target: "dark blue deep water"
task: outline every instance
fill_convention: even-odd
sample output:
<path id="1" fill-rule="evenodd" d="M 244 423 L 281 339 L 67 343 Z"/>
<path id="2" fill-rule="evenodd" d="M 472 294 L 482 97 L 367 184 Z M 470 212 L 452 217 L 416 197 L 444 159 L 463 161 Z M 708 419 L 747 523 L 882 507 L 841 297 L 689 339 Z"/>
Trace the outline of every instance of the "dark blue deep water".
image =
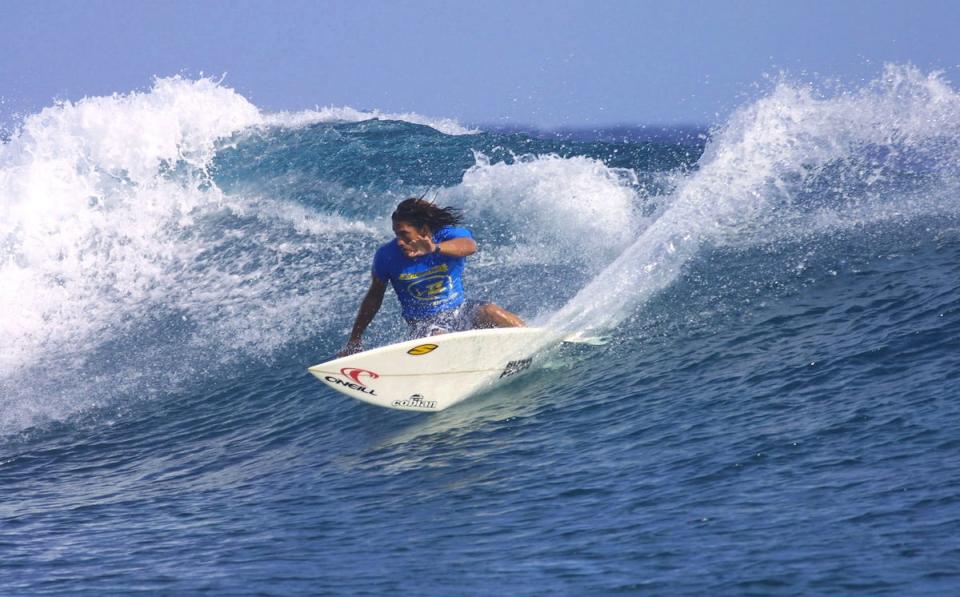
<path id="1" fill-rule="evenodd" d="M 152 91 L 54 106 L 28 118 L 0 150 L 0 593 L 451 594 L 956 594 L 960 589 L 960 96 L 947 81 L 893 65 L 865 87 L 827 95 L 800 84 L 781 82 L 708 133 L 595 131 L 583 135 L 475 131 L 444 120 L 337 109 L 270 115 L 210 80 L 159 79 Z M 467 292 L 496 301 L 533 322 L 597 340 L 547 349 L 529 374 L 442 412 L 423 414 L 378 409 L 330 391 L 305 371 L 342 347 L 367 282 L 373 249 L 390 237 L 389 215 L 400 198 L 421 194 L 463 209 L 481 249 L 468 263 Z M 392 295 L 368 333 L 367 346 L 389 343 L 404 330 Z"/>

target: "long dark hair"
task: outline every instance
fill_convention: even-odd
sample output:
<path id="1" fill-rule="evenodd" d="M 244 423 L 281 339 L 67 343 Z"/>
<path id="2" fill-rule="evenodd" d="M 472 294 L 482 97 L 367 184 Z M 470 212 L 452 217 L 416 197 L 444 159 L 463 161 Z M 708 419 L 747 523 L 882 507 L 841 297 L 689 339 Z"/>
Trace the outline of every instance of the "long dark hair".
<path id="1" fill-rule="evenodd" d="M 422 198 L 412 197 L 401 202 L 393 213 L 391 218 L 395 222 L 406 222 L 417 228 L 428 226 L 432 233 L 445 226 L 454 226 L 462 222 L 462 215 L 459 209 L 448 207 L 439 207 L 433 203 Z"/>

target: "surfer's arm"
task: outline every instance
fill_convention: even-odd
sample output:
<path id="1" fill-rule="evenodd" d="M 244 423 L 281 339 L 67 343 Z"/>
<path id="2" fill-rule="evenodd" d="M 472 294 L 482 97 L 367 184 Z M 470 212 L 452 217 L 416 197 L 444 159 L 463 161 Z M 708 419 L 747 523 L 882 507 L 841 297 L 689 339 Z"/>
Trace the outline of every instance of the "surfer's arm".
<path id="1" fill-rule="evenodd" d="M 352 329 L 351 335 L 347 344 L 337 356 L 345 356 L 359 351 L 361 346 L 361 339 L 364 332 L 374 318 L 382 304 L 387 284 L 376 276 L 372 275 L 370 286 L 362 301 Z"/>
<path id="2" fill-rule="evenodd" d="M 477 245 L 473 239 L 468 237 L 460 237 L 447 240 L 434 244 L 434 250 L 439 247 L 439 253 L 446 256 L 453 257 L 466 257 L 475 253 L 477 249 Z"/>

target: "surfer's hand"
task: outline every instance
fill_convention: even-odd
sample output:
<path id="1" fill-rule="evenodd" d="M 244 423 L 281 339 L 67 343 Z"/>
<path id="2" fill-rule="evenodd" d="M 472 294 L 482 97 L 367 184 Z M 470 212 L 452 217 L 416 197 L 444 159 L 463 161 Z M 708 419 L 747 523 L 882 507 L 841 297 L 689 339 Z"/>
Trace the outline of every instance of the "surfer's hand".
<path id="1" fill-rule="evenodd" d="M 430 237 L 423 237 L 410 243 L 409 250 L 405 255 L 409 258 L 414 258 L 427 255 L 433 252 L 436 245 Z"/>
<path id="2" fill-rule="evenodd" d="M 351 355 L 361 351 L 362 349 L 362 344 L 361 340 L 349 340 L 343 349 L 337 353 L 336 357 L 339 358 Z"/>

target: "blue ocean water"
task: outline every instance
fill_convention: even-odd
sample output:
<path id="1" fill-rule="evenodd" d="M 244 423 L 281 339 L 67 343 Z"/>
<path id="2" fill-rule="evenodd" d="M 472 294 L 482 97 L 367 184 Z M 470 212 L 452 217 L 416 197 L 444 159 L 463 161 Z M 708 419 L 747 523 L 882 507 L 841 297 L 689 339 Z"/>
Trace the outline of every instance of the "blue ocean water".
<path id="1" fill-rule="evenodd" d="M 1 593 L 385 593 L 950 594 L 960 589 L 960 142 L 960 94 L 946 80 L 909 67 L 889 66 L 871 83 L 841 91 L 781 80 L 704 136 L 682 129 L 626 137 L 622 130 L 575 135 L 473 130 L 448 120 L 338 108 L 270 115 L 216 81 L 159 79 L 151 90 L 56 105 L 26 118 L 0 147 L 0 544 Z M 390 236 L 389 215 L 400 198 L 422 194 L 463 209 L 482 250 L 468 262 L 467 292 L 493 300 L 537 323 L 606 340 L 602 345 L 565 345 L 545 351 L 529 374 L 438 414 L 382 410 L 329 391 L 305 371 L 343 345 L 367 281 L 373 249 Z M 390 296 L 369 333 L 368 345 L 388 343 L 405 330 Z"/>

